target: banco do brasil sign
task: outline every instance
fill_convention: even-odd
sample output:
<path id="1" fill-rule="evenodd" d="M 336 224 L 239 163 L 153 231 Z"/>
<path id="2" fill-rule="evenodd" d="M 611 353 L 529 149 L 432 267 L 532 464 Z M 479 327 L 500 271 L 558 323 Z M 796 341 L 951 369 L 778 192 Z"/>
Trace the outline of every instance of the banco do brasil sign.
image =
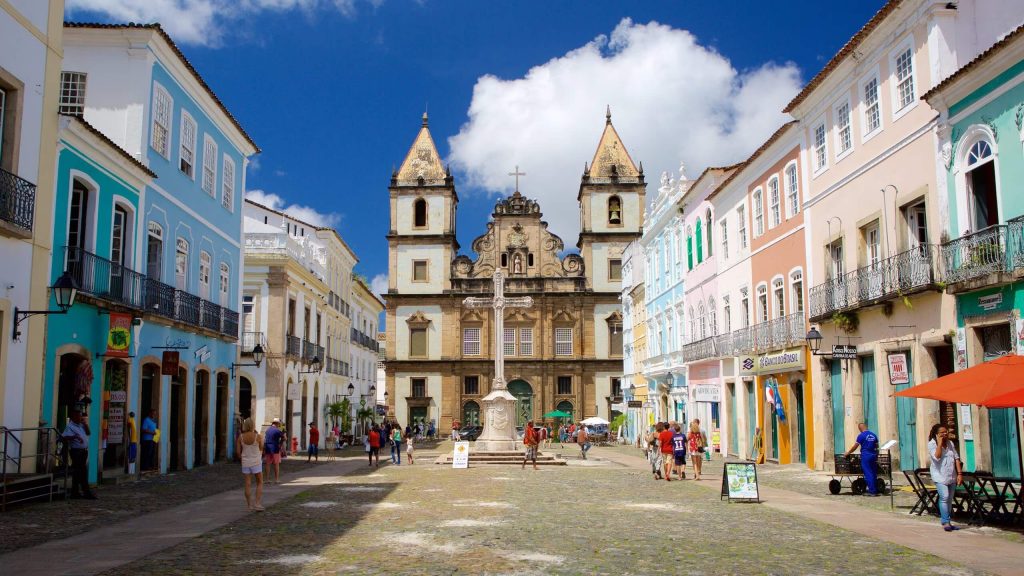
<path id="1" fill-rule="evenodd" d="M 740 356 L 740 374 L 746 376 L 804 370 L 804 350 L 799 349 L 784 350 L 759 356 Z"/>

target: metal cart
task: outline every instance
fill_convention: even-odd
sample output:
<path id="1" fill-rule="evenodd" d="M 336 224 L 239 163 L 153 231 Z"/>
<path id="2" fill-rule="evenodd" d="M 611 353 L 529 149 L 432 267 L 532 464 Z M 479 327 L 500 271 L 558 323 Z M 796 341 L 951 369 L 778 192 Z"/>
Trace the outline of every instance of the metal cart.
<path id="1" fill-rule="evenodd" d="M 844 483 L 848 484 L 852 493 L 856 495 L 863 494 L 867 489 L 867 483 L 863 475 L 860 454 L 852 454 L 848 457 L 841 453 L 834 455 L 834 471 L 828 485 L 829 492 L 833 495 L 840 494 Z M 879 454 L 877 461 L 878 472 L 876 480 L 878 494 L 885 494 L 887 485 L 890 489 L 892 485 L 891 464 L 891 454 L 886 451 Z"/>

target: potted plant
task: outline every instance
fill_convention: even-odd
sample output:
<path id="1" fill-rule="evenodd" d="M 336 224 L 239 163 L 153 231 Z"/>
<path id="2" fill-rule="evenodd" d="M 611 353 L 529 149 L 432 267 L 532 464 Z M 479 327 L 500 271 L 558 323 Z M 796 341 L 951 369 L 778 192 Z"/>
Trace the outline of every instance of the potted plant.
<path id="1" fill-rule="evenodd" d="M 836 327 L 846 333 L 850 334 L 856 331 L 859 325 L 859 318 L 856 312 L 835 312 L 831 318 Z"/>

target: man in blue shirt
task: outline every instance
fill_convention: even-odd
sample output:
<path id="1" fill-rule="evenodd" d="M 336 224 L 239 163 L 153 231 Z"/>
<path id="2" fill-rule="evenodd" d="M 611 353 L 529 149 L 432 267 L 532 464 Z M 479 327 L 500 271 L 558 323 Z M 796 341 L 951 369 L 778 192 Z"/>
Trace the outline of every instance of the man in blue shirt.
<path id="1" fill-rule="evenodd" d="M 268 469 L 267 473 L 268 481 L 271 467 L 274 472 L 274 478 L 273 483 L 280 483 L 280 463 L 283 455 L 281 455 L 285 440 L 283 433 L 280 428 L 282 421 L 278 418 L 273 418 L 272 423 L 265 433 L 264 444 L 264 459 Z"/>
<path id="2" fill-rule="evenodd" d="M 154 437 L 157 430 L 157 410 L 151 409 L 143 421 L 141 429 L 142 460 L 141 467 L 141 472 L 147 472 L 156 469 L 156 443 Z"/>
<path id="3" fill-rule="evenodd" d="M 68 444 L 71 461 L 72 485 L 70 498 L 77 498 L 96 499 L 90 488 L 88 481 L 88 449 L 90 430 L 80 410 L 72 410 L 65 430 L 62 435 Z"/>
<path id="4" fill-rule="evenodd" d="M 847 457 L 860 446 L 861 456 L 861 464 L 867 486 L 867 496 L 879 496 L 877 488 L 877 478 L 876 469 L 879 447 L 877 435 L 873 432 L 869 430 L 866 423 L 859 423 L 858 428 L 860 432 L 856 439 L 855 444 L 843 455 Z"/>

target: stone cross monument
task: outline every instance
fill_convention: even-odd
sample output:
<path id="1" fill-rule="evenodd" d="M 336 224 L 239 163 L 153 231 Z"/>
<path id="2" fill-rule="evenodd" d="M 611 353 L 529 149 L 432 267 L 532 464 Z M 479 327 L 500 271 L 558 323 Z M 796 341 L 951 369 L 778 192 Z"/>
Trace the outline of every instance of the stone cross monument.
<path id="1" fill-rule="evenodd" d="M 515 398 L 508 392 L 504 372 L 504 311 L 505 307 L 516 308 L 530 308 L 533 304 L 532 297 L 504 297 L 504 275 L 500 269 L 496 269 L 493 276 L 494 294 L 492 298 L 476 297 L 466 298 L 462 304 L 468 308 L 493 308 L 494 312 L 495 374 L 490 393 L 483 398 L 484 423 L 482 432 L 476 442 L 477 450 L 486 452 L 513 451 L 516 443 Z"/>

